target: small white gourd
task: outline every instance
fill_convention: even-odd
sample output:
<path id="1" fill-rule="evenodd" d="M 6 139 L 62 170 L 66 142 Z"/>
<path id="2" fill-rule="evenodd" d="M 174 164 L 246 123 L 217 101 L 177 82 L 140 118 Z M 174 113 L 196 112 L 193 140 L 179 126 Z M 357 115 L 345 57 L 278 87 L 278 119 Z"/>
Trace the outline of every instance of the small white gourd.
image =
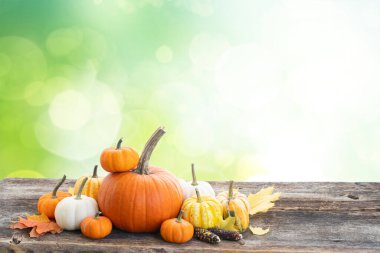
<path id="1" fill-rule="evenodd" d="M 215 197 L 215 193 L 212 187 L 208 182 L 204 181 L 197 181 L 195 171 L 194 164 L 191 164 L 192 176 L 193 181 L 185 182 L 184 180 L 180 180 L 180 184 L 182 188 L 183 192 L 183 200 L 185 200 L 190 197 L 191 197 L 197 194 L 196 193 L 195 188 L 197 188 L 201 196 L 210 196 Z"/>
<path id="2" fill-rule="evenodd" d="M 89 216 L 94 216 L 99 212 L 97 203 L 95 199 L 81 194 L 84 186 L 88 178 L 85 178 L 82 183 L 76 196 L 68 197 L 59 202 L 55 210 L 55 219 L 57 224 L 62 228 L 66 230 L 75 230 L 80 229 L 80 225 L 83 219 Z"/>

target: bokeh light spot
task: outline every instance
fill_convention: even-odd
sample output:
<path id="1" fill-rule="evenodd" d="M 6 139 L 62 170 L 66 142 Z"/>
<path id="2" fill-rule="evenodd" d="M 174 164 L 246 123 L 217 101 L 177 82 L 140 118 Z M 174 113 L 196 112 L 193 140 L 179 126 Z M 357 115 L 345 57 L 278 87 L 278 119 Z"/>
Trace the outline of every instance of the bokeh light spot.
<path id="1" fill-rule="evenodd" d="M 9 37 L 0 37 L 0 98 L 8 100 L 23 99 L 24 97 L 24 90 L 28 84 L 34 81 L 40 81 L 44 79 L 47 73 L 47 68 L 45 58 L 43 53 L 37 45 L 32 41 L 21 37 L 9 36 Z"/>
<path id="2" fill-rule="evenodd" d="M 46 44 L 48 51 L 54 56 L 64 56 L 68 54 L 80 46 L 83 40 L 84 35 L 83 34 L 82 30 L 78 28 L 63 28 L 54 31 L 50 33 L 47 39 Z"/>
<path id="3" fill-rule="evenodd" d="M 49 110 L 49 114 L 52 121 L 55 126 L 61 128 L 70 130 L 77 129 L 81 127 L 86 124 L 91 115 L 91 106 L 89 102 L 85 96 L 81 93 L 77 91 L 73 90 L 67 90 L 57 95 L 53 100 L 50 105 Z"/>
<path id="4" fill-rule="evenodd" d="M 190 9 L 193 13 L 203 17 L 207 17 L 212 15 L 214 13 L 214 9 L 213 2 L 210 0 L 193 0 L 188 2 Z"/>
<path id="5" fill-rule="evenodd" d="M 6 177 L 13 178 L 44 178 L 45 176 L 41 173 L 37 171 L 33 170 L 17 170 L 8 174 Z"/>
<path id="6" fill-rule="evenodd" d="M 163 63 L 167 63 L 171 62 L 173 57 L 173 53 L 170 47 L 164 45 L 160 47 L 156 50 L 156 57 L 159 62 Z"/>
<path id="7" fill-rule="evenodd" d="M 213 70 L 217 61 L 219 60 L 222 55 L 229 47 L 229 43 L 222 35 L 218 34 L 204 33 L 200 33 L 193 38 L 190 45 L 189 54 L 190 58 L 195 65 L 201 68 L 209 70 Z"/>
<path id="8" fill-rule="evenodd" d="M 110 146 L 114 141 L 118 133 L 121 122 L 121 116 L 119 103 L 113 93 L 106 85 L 95 80 L 87 80 L 88 83 L 83 83 L 82 86 L 77 86 L 76 92 L 65 92 L 63 97 L 61 96 L 56 104 L 58 112 L 62 110 L 64 115 L 69 118 L 70 121 L 77 120 L 81 114 L 87 117 L 85 121 L 81 120 L 80 123 L 72 122 L 68 123 L 62 122 L 63 116 L 55 113 L 42 112 L 35 125 L 35 132 L 38 140 L 42 147 L 50 152 L 67 159 L 82 161 L 99 155 L 104 148 Z M 82 113 L 73 116 L 69 114 L 78 109 L 70 106 L 71 110 L 62 107 L 67 103 L 73 100 L 73 103 L 80 101 L 82 109 Z M 58 127 L 57 124 L 63 124 L 64 127 Z M 86 94 L 85 99 L 82 97 Z"/>
<path id="9" fill-rule="evenodd" d="M 12 63 L 11 60 L 8 56 L 4 54 L 0 54 L 0 76 L 2 76 L 8 73 L 11 68 Z"/>

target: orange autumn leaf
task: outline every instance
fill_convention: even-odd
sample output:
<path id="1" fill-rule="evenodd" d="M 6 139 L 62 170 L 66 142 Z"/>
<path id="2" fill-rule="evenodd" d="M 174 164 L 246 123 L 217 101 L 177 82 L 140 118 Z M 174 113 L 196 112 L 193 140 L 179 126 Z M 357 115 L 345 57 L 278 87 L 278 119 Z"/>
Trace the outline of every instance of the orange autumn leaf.
<path id="1" fill-rule="evenodd" d="M 37 233 L 36 228 L 37 227 L 33 227 L 29 234 L 29 235 L 31 238 L 35 238 L 41 236 L 42 234 Z"/>
<path id="2" fill-rule="evenodd" d="M 19 222 L 12 224 L 10 226 L 11 229 L 23 229 L 28 228 L 27 226 Z"/>
<path id="3" fill-rule="evenodd" d="M 26 219 L 21 217 L 20 217 L 18 222 L 10 225 L 10 228 L 15 229 L 20 229 L 31 228 L 33 229 L 29 232 L 30 237 L 38 237 L 48 232 L 54 234 L 62 232 L 62 228 L 59 227 L 54 221 L 50 221 L 48 217 L 44 214 L 40 214 L 42 215 L 35 215 L 27 216 Z"/>
<path id="4" fill-rule="evenodd" d="M 62 232 L 62 228 L 61 228 L 54 222 L 45 222 L 38 224 L 36 227 L 36 232 L 40 234 L 47 233 L 45 232 L 49 232 L 53 233 L 53 234 Z"/>

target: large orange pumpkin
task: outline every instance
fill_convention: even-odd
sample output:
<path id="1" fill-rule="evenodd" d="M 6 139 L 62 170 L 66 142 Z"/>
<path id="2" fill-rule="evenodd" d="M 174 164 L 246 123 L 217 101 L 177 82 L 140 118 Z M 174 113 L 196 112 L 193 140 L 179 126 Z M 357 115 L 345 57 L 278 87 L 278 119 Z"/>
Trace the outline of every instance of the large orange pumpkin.
<path id="1" fill-rule="evenodd" d="M 182 202 L 182 190 L 178 180 L 175 176 L 166 170 L 158 167 L 149 166 L 149 160 L 152 152 L 159 140 L 165 132 L 162 128 L 158 128 L 146 144 L 142 153 L 136 170 L 119 173 L 111 173 L 104 179 L 99 191 L 98 200 L 98 204 L 104 215 L 111 219 L 112 223 L 119 229 L 131 232 L 153 232 L 159 229 L 162 222 L 168 219 L 176 217 L 180 209 Z"/>

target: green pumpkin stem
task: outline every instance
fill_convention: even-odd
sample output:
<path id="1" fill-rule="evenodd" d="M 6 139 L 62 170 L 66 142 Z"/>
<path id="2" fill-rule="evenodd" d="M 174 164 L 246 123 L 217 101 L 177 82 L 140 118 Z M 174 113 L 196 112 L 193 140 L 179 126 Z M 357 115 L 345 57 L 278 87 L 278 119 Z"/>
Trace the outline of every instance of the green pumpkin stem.
<path id="1" fill-rule="evenodd" d="M 233 187 L 234 181 L 232 180 L 231 179 L 229 187 L 228 198 L 229 200 L 233 198 Z"/>
<path id="2" fill-rule="evenodd" d="M 190 185 L 195 186 L 199 185 L 198 184 L 196 178 L 195 170 L 193 162 L 191 165 L 192 175 L 192 184 Z"/>
<path id="3" fill-rule="evenodd" d="M 149 173 L 149 163 L 150 157 L 154 149 L 158 142 L 165 133 L 165 130 L 161 127 L 159 127 L 153 134 L 148 141 L 145 146 L 140 157 L 139 162 L 135 171 L 136 173 L 140 174 L 144 174 L 148 175 Z"/>
<path id="4" fill-rule="evenodd" d="M 180 211 L 177 217 L 176 222 L 182 223 L 182 220 L 183 210 L 180 210 Z"/>
<path id="5" fill-rule="evenodd" d="M 121 148 L 122 140 L 123 142 L 122 138 L 120 138 L 117 144 L 116 149 L 120 149 Z"/>
<path id="6" fill-rule="evenodd" d="M 98 165 L 95 165 L 93 171 L 92 179 L 93 178 L 98 178 L 97 171 Z"/>
<path id="7" fill-rule="evenodd" d="M 85 178 L 84 179 L 81 184 L 78 192 L 75 198 L 75 199 L 79 200 L 81 199 L 81 195 L 84 187 L 88 179 L 87 177 Z"/>
<path id="8" fill-rule="evenodd" d="M 53 199 L 57 198 L 57 192 L 60 186 L 63 184 L 66 179 L 66 175 L 64 175 L 62 179 L 60 181 L 55 187 L 53 190 L 51 199 L 52 197 Z"/>
<path id="9" fill-rule="evenodd" d="M 199 192 L 198 188 L 195 188 L 197 199 L 198 203 L 201 203 L 202 201 L 201 196 Z"/>
<path id="10" fill-rule="evenodd" d="M 98 211 L 100 212 L 97 212 L 94 218 L 97 219 L 101 216 L 102 212 Z"/>

